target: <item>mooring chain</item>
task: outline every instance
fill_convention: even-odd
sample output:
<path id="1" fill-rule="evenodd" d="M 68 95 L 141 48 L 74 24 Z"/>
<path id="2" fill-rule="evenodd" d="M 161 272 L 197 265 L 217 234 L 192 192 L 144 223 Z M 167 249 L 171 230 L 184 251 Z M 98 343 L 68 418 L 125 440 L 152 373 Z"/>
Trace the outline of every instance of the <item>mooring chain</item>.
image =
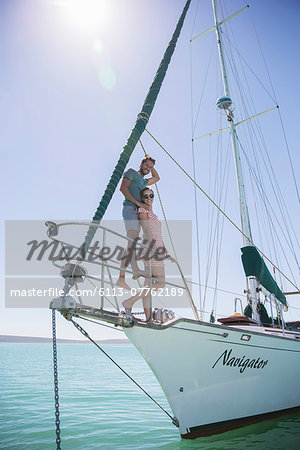
<path id="1" fill-rule="evenodd" d="M 179 427 L 179 423 L 177 419 L 176 418 L 171 416 L 160 404 L 137 383 L 129 374 L 100 347 L 89 335 L 86 330 L 85 330 L 76 322 L 72 319 L 70 319 L 70 320 L 77 329 L 95 345 L 103 354 L 109 358 L 111 362 L 117 366 L 136 386 L 140 389 L 158 406 L 171 420 L 173 424 L 177 427 Z"/>
<path id="2" fill-rule="evenodd" d="M 57 450 L 61 450 L 60 426 L 59 411 L 59 404 L 58 385 L 58 381 L 57 358 L 57 354 L 56 331 L 56 322 L 55 311 L 53 308 L 52 313 L 52 327 L 53 349 L 53 359 L 54 379 L 54 383 L 55 403 L 55 407 L 56 429 L 56 438 Z"/>

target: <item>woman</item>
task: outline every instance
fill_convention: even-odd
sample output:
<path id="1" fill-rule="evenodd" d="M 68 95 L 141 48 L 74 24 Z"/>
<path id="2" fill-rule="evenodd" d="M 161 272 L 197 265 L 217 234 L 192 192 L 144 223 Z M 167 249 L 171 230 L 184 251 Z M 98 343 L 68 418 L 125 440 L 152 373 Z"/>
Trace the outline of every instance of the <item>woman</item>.
<path id="1" fill-rule="evenodd" d="M 169 257 L 173 263 L 175 260 L 168 253 L 164 245 L 161 232 L 161 223 L 158 217 L 153 213 L 152 208 L 154 197 L 154 193 L 151 188 L 146 187 L 140 192 L 141 202 L 146 206 L 138 208 L 138 216 L 142 226 L 143 232 L 143 244 L 150 248 L 151 250 L 142 249 L 140 256 L 144 263 L 146 276 L 154 278 L 151 284 L 149 278 L 145 278 L 144 287 L 151 287 L 152 291 L 165 286 L 165 273 L 164 260 Z M 150 299 L 150 292 L 143 290 L 122 303 L 126 311 L 131 311 L 133 305 L 139 298 L 143 298 L 143 303 L 146 321 L 150 320 L 151 316 Z"/>
<path id="2" fill-rule="evenodd" d="M 123 175 L 123 179 L 121 184 L 120 189 L 125 198 L 123 204 L 122 214 L 126 230 L 127 236 L 130 240 L 127 242 L 127 246 L 122 256 L 119 277 L 115 284 L 130 291 L 130 287 L 125 280 L 125 275 L 128 265 L 130 264 L 134 273 L 132 278 L 135 279 L 142 275 L 136 261 L 136 254 L 133 242 L 139 237 L 140 229 L 140 223 L 138 219 L 138 207 L 142 206 L 140 198 L 140 191 L 146 187 L 158 182 L 160 178 L 154 167 L 156 162 L 154 158 L 147 155 L 142 159 L 138 172 L 132 168 L 128 169 Z M 151 173 L 151 177 L 149 179 L 144 177 Z"/>

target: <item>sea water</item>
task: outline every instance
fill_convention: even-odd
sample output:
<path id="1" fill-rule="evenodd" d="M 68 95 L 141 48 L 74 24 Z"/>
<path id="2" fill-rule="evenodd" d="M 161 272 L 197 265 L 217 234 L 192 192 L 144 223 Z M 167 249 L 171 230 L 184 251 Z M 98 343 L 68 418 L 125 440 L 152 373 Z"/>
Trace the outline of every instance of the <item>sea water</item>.
<path id="1" fill-rule="evenodd" d="M 59 393 L 62 449 L 145 449 L 149 448 L 180 449 L 300 449 L 300 414 L 295 414 L 245 427 L 218 435 L 192 440 L 181 440 L 178 430 L 166 415 L 92 344 L 58 344 L 58 355 Z M 0 343 L 1 372 L 0 385 L 1 406 L 0 413 L 0 449 L 36 449 L 43 450 L 56 448 L 54 405 L 52 348 L 50 344 Z M 150 369 L 132 345 L 128 344 L 107 344 L 102 347 L 151 395 L 171 414 L 170 409 L 162 391 Z M 273 395 L 284 395 L 284 370 L 282 389 Z"/>

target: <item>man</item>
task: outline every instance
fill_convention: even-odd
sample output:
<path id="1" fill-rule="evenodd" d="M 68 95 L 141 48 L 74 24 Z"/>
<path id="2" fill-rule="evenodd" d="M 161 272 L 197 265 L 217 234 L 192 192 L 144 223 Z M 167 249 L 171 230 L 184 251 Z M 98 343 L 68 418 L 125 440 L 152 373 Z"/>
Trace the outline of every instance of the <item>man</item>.
<path id="1" fill-rule="evenodd" d="M 140 225 L 138 218 L 138 208 L 146 206 L 140 202 L 140 191 L 146 187 L 158 182 L 160 178 L 154 167 L 156 161 L 148 155 L 142 159 L 138 172 L 130 167 L 124 174 L 120 189 L 125 198 L 123 205 L 122 215 L 125 223 L 127 237 L 133 240 L 133 241 L 139 237 Z M 127 246 L 123 254 L 121 262 L 121 269 L 125 269 L 126 269 L 130 260 L 133 272 L 136 272 L 132 279 L 137 279 L 141 273 L 136 261 L 135 250 L 130 248 L 135 244 L 129 240 Z M 119 277 L 116 283 L 119 286 L 129 290 L 130 286 L 125 281 L 125 271 L 121 270 Z M 143 178 L 151 172 L 151 177 L 147 179 Z M 127 257 L 131 254 L 130 258 Z"/>

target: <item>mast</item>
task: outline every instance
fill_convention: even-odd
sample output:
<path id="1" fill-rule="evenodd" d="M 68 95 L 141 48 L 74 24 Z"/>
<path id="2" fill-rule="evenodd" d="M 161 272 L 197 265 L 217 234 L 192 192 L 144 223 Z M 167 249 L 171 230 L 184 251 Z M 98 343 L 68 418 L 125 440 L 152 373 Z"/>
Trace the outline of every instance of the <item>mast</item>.
<path id="1" fill-rule="evenodd" d="M 252 238 L 249 215 L 247 206 L 244 182 L 239 148 L 236 133 L 233 113 L 229 106 L 222 108 L 225 110 L 229 124 L 232 145 L 234 156 L 235 165 L 238 188 L 239 196 L 241 221 L 241 225 L 243 233 L 243 242 L 244 246 L 251 246 Z M 218 19 L 218 16 L 216 0 L 212 0 L 214 16 L 220 62 L 225 95 L 229 100 L 231 99 L 223 48 L 223 43 L 221 26 Z M 257 305 L 259 300 L 257 288 L 258 288 L 258 284 L 256 278 L 251 276 L 252 277 L 246 277 L 247 291 L 247 296 L 248 300 L 252 305 L 253 318 L 260 324 L 260 317 L 257 309 Z"/>

